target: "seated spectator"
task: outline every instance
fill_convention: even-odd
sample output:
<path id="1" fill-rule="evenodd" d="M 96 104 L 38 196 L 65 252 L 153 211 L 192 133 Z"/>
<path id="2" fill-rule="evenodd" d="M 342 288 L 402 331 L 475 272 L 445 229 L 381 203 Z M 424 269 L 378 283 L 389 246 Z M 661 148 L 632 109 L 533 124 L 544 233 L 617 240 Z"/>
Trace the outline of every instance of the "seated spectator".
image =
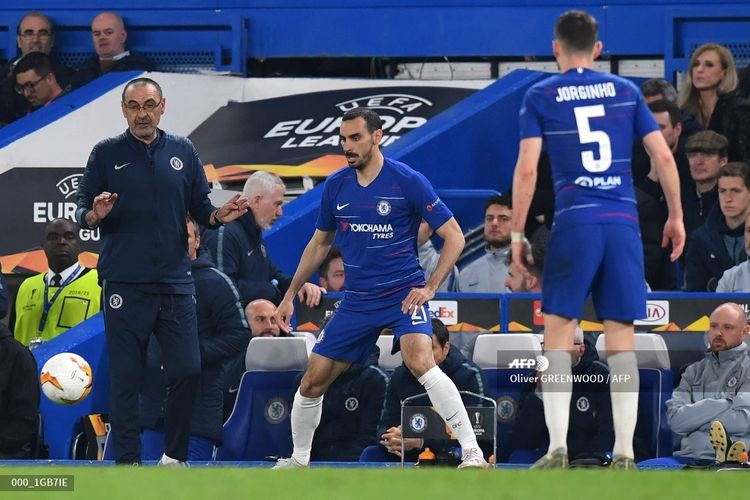
<path id="1" fill-rule="evenodd" d="M 203 235 L 205 247 L 210 249 L 219 269 L 236 282 L 243 306 L 256 299 L 265 299 L 278 305 L 291 282 L 291 277 L 283 274 L 274 264 L 263 243 L 262 231 L 269 229 L 282 214 L 283 197 L 285 190 L 285 184 L 277 175 L 263 171 L 257 171 L 248 178 L 244 186 L 243 194 L 249 201 L 250 210 L 238 219 L 223 226 L 216 230 L 206 230 Z M 298 298 L 309 307 L 317 306 L 325 289 L 311 283 L 305 283 L 298 294 Z"/>
<path id="2" fill-rule="evenodd" d="M 98 283 L 97 270 L 84 267 L 77 262 L 80 252 L 79 227 L 70 220 L 57 218 L 48 223 L 45 228 L 45 237 L 43 248 L 48 261 L 49 271 L 30 277 L 23 281 L 17 293 L 14 312 L 15 318 L 11 318 L 15 336 L 22 344 L 28 346 L 32 340 L 47 341 L 57 336 L 99 312 L 101 308 L 101 289 Z"/>
<path id="3" fill-rule="evenodd" d="M 30 459 L 32 452 L 31 446 L 37 434 L 40 397 L 39 376 L 35 359 L 31 352 L 13 337 L 10 330 L 0 321 L 0 459 Z"/>
<path id="4" fill-rule="evenodd" d="M 716 292 L 720 293 L 743 292 L 750 292 L 750 259 L 745 261 L 725 271 L 722 276 L 717 285 Z M 744 244 L 746 254 L 750 256 L 750 210 L 745 221 L 744 228 Z"/>
<path id="5" fill-rule="evenodd" d="M 685 291 L 714 291 L 724 271 L 748 259 L 744 246 L 745 221 L 750 211 L 750 166 L 740 162 L 731 162 L 720 168 L 718 176 L 719 207 L 714 207 L 707 218 L 706 223 L 691 234 L 687 243 L 685 281 Z"/>
<path id="6" fill-rule="evenodd" d="M 584 337 L 583 332 L 577 327 L 574 341 L 575 349 L 572 353 L 572 374 L 579 379 L 573 381 L 567 440 L 568 453 L 571 460 L 590 458 L 603 458 L 607 452 L 611 451 L 614 444 L 614 431 L 609 387 L 608 383 L 609 371 L 607 365 L 600 361 L 594 344 Z M 545 421 L 540 383 L 529 383 L 524 386 L 520 398 L 518 414 L 515 420 L 509 443 L 501 452 L 501 456 L 509 457 L 508 461 L 515 463 L 532 463 L 546 453 L 549 445 L 549 437 Z M 537 373 L 538 381 L 542 373 Z"/>
<path id="7" fill-rule="evenodd" d="M 389 376 L 377 366 L 379 351 L 376 345 L 374 352 L 364 364 L 354 363 L 333 382 L 326 392 L 323 402 L 321 418 L 313 439 L 311 453 L 311 461 L 357 461 L 365 447 L 378 444 L 378 425 L 383 412 Z M 297 382 L 297 387 L 303 376 L 299 375 Z"/>
<path id="8" fill-rule="evenodd" d="M 404 364 L 394 370 L 387 391 L 385 409 L 381 418 L 379 428 L 380 444 L 378 448 L 382 452 L 381 457 L 383 461 L 399 461 L 401 452 L 401 401 L 408 397 L 424 393 L 424 388 Z M 458 349 L 452 349 L 449 340 L 449 332 L 440 320 L 432 318 L 433 334 L 432 338 L 434 359 L 437 364 L 454 383 L 459 391 L 468 391 L 481 395 L 485 395 L 487 384 L 484 373 L 478 366 L 464 357 Z M 419 454 L 425 447 L 429 447 L 438 457 L 451 455 L 450 448 L 457 446 L 457 441 L 450 444 L 443 442 L 432 443 L 419 439 L 405 439 L 404 443 L 405 461 L 416 462 Z M 474 398 L 467 398 L 470 404 L 479 404 Z M 429 401 L 425 398 L 425 405 Z"/>
<path id="9" fill-rule="evenodd" d="M 689 120 L 696 121 L 704 130 L 712 130 L 725 136 L 729 142 L 728 153 L 729 161 L 750 161 L 750 106 L 745 98 L 737 92 L 738 78 L 734 59 L 730 51 L 722 45 L 714 43 L 707 43 L 697 47 L 691 57 L 686 75 L 678 97 L 678 104 L 689 116 Z"/>
<path id="10" fill-rule="evenodd" d="M 646 103 L 649 104 L 661 100 L 666 100 L 673 103 L 676 103 L 678 96 L 677 91 L 673 85 L 663 78 L 651 78 L 642 83 L 640 89 Z"/>
<path id="11" fill-rule="evenodd" d="M 200 391 L 192 411 L 188 461 L 207 461 L 213 458 L 214 447 L 222 446 L 223 438 L 223 392 L 224 384 L 223 363 L 245 352 L 249 335 L 237 292 L 230 279 L 214 267 L 209 257 L 205 252 L 199 255 L 200 237 L 197 225 L 190 217 L 187 221 L 187 247 L 191 262 L 191 270 L 195 285 L 195 299 L 201 362 Z M 164 367 L 160 345 L 153 335 L 148 344 L 146 363 L 146 374 L 140 400 L 142 426 L 150 432 L 163 433 L 165 404 L 169 404 L 166 391 L 180 388 L 173 388 L 168 366 Z M 170 463 L 165 454 L 161 459 L 162 463 Z"/>
<path id="12" fill-rule="evenodd" d="M 122 17 L 114 12 L 102 12 L 93 19 L 91 26 L 92 38 L 95 54 L 78 68 L 73 83 L 74 89 L 84 85 L 109 72 L 130 71 L 134 70 L 155 71 L 155 65 L 143 54 L 126 50 L 125 45 L 127 38 L 127 33 Z"/>
<path id="13" fill-rule="evenodd" d="M 723 303 L 710 314 L 710 328 L 708 334 L 709 346 L 704 359 L 689 365 L 682 376 L 679 386 L 673 391 L 671 399 L 666 403 L 668 423 L 673 432 L 681 436 L 680 446 L 673 456 L 645 461 L 640 464 L 708 464 L 725 461 L 727 449 L 717 453 L 711 442 L 712 422 L 719 421 L 732 441 L 742 440 L 746 443 L 750 436 L 750 359 L 745 341 L 749 329 L 744 310 L 735 303 Z"/>
<path id="14" fill-rule="evenodd" d="M 486 202 L 484 214 L 484 237 L 486 245 L 484 254 L 460 270 L 459 274 L 457 292 L 482 292 L 501 293 L 505 291 L 505 281 L 508 269 L 506 263 L 506 257 L 510 249 L 510 238 L 512 207 L 512 198 L 508 195 L 494 195 Z"/>
<path id="15" fill-rule="evenodd" d="M 2 270 L 2 266 L 0 263 L 0 320 L 4 319 L 7 314 L 9 310 L 9 302 L 7 286 L 5 282 L 4 276 Z"/>
<path id="16" fill-rule="evenodd" d="M 19 57 L 11 60 L 0 68 L 0 127 L 25 115 L 28 107 L 28 103 L 22 94 L 16 92 L 16 81 L 13 74 L 13 70 L 22 57 L 32 52 L 41 52 L 50 56 L 55 40 L 54 27 L 52 21 L 45 15 L 37 10 L 28 13 L 22 18 L 17 27 L 16 41 L 20 52 Z M 71 82 L 73 74 L 73 69 L 54 61 L 54 72 L 58 82 L 62 88 L 66 88 Z"/>
<path id="17" fill-rule="evenodd" d="M 435 248 L 430 238 L 434 232 L 427 222 L 423 220 L 420 224 L 418 234 L 418 258 L 425 275 L 425 280 L 429 280 L 436 267 L 441 254 Z M 459 273 L 457 266 L 454 265 L 452 270 L 435 292 L 452 292 L 456 291 L 457 281 Z"/>
<path id="18" fill-rule="evenodd" d="M 345 273 L 342 255 L 339 247 L 332 247 L 328 254 L 319 267 L 319 285 L 328 292 L 339 292 L 345 290 Z"/>
<path id="19" fill-rule="evenodd" d="M 704 131 L 695 134 L 686 141 L 685 149 L 690 167 L 690 175 L 695 185 L 681 185 L 681 199 L 685 229 L 688 236 L 696 229 L 704 224 L 711 208 L 715 206 L 718 199 L 717 179 L 719 169 L 727 163 L 727 141 L 725 137 L 712 131 Z"/>
<path id="20" fill-rule="evenodd" d="M 51 57 L 41 52 L 32 52 L 23 57 L 15 66 L 13 72 L 16 83 L 16 91 L 26 99 L 27 105 L 25 114 L 29 114 L 51 103 L 59 97 L 71 90 L 70 86 L 63 88 L 59 85 Z"/>
<path id="21" fill-rule="evenodd" d="M 264 299 L 257 299 L 248 304 L 245 309 L 245 317 L 250 330 L 250 334 L 243 343 L 243 349 L 237 354 L 224 362 L 224 422 L 229 417 L 234 405 L 242 376 L 245 372 L 245 360 L 250 340 L 254 337 L 286 337 L 291 335 L 280 329 L 274 316 L 276 308 L 274 304 Z"/>

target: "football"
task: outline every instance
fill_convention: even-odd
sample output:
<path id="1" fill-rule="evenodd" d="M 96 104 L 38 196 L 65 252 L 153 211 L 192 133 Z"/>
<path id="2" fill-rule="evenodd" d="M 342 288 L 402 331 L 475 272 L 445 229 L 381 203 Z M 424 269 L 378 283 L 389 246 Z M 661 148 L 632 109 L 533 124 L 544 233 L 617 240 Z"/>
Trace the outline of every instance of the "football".
<path id="1" fill-rule="evenodd" d="M 41 370 L 40 381 L 42 390 L 49 399 L 58 404 L 71 405 L 79 402 L 86 398 L 91 390 L 93 381 L 91 367 L 85 359 L 74 353 L 65 352 L 55 355 L 46 362 Z"/>

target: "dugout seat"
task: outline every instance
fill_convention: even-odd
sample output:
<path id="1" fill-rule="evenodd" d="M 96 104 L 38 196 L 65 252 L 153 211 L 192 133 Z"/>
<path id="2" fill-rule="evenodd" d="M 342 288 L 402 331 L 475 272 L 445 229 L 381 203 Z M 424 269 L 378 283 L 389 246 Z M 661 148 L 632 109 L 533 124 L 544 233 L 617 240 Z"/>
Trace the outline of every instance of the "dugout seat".
<path id="1" fill-rule="evenodd" d="M 634 439 L 635 452 L 637 461 L 658 457 L 671 456 L 673 448 L 673 434 L 668 425 L 666 414 L 666 401 L 671 398 L 673 383 L 673 373 L 671 369 L 669 354 L 664 340 L 660 335 L 652 333 L 636 333 L 634 346 L 639 370 L 639 396 L 638 419 Z M 596 347 L 601 361 L 606 361 L 607 357 L 604 335 L 599 335 L 596 342 Z"/>
<path id="2" fill-rule="evenodd" d="M 401 365 L 403 361 L 402 356 L 400 351 L 395 354 L 391 354 L 393 343 L 393 335 L 380 335 L 377 340 L 377 345 L 380 351 L 378 362 L 378 366 L 383 370 L 390 373 L 396 368 Z"/>
<path id="3" fill-rule="evenodd" d="M 497 446 L 499 450 L 508 445 L 511 431 L 519 408 L 519 400 L 523 383 L 513 380 L 514 376 L 522 376 L 528 378 L 535 374 L 535 368 L 510 368 L 514 361 L 525 360 L 535 360 L 542 352 L 541 344 L 535 334 L 483 334 L 478 336 L 475 343 L 473 360 L 483 371 L 487 379 L 487 396 L 493 398 L 497 403 L 498 426 L 497 433 Z"/>
<path id="4" fill-rule="evenodd" d="M 289 418 L 295 390 L 295 379 L 306 369 L 308 358 L 305 338 L 298 337 L 256 338 L 251 339 L 246 356 L 246 371 L 241 380 L 234 408 L 224 427 L 224 442 L 217 452 L 217 460 L 228 461 L 264 460 L 268 456 L 289 456 L 292 448 L 290 422 Z"/>

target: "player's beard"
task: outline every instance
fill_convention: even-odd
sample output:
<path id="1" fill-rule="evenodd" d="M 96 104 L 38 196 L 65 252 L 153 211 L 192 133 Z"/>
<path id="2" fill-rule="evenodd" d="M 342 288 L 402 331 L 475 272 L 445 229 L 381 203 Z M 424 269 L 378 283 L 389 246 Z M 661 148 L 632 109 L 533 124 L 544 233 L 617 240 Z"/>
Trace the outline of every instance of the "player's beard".
<path id="1" fill-rule="evenodd" d="M 365 155 L 358 156 L 358 160 L 354 162 L 349 164 L 350 168 L 357 170 L 361 170 L 367 166 L 372 158 L 372 151 L 376 144 L 373 143 L 367 153 L 363 154 Z"/>

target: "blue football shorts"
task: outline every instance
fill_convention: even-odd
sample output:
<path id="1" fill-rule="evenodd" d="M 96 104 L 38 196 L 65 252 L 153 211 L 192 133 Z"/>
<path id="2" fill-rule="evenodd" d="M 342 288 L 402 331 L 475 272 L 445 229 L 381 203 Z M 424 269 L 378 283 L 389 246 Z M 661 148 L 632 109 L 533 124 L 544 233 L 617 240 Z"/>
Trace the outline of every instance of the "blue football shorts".
<path id="1" fill-rule="evenodd" d="M 598 320 L 613 320 L 627 323 L 646 317 L 646 286 L 644 270 L 642 244 L 638 230 L 633 226 L 622 224 L 585 224 L 553 231 L 547 247 L 543 274 L 542 301 L 543 312 L 570 318 L 581 319 L 584 302 L 591 293 Z"/>
<path id="2" fill-rule="evenodd" d="M 401 312 L 402 302 L 412 288 L 407 288 L 388 297 L 387 303 L 380 304 L 361 300 L 346 294 L 335 313 L 321 332 L 313 352 L 331 359 L 362 363 L 370 356 L 374 349 L 377 339 L 383 328 L 391 328 L 394 333 L 393 353 L 398 352 L 400 348 L 399 340 L 402 335 L 413 333 L 421 333 L 432 337 L 431 318 L 427 302 L 411 315 Z"/>

